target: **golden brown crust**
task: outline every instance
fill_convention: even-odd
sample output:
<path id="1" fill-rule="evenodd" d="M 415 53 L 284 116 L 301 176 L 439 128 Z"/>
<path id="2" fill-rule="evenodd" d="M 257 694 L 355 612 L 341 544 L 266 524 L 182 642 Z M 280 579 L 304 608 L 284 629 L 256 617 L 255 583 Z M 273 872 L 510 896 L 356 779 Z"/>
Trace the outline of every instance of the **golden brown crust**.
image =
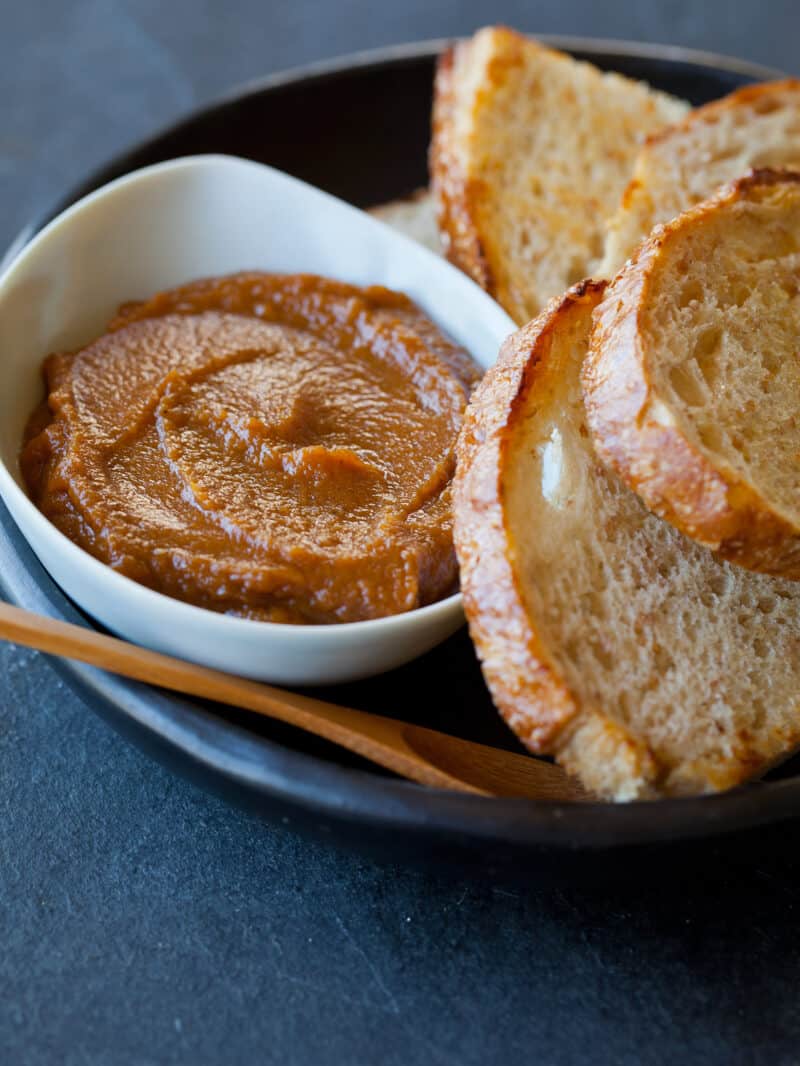
<path id="1" fill-rule="evenodd" d="M 681 137 L 685 131 L 705 122 L 716 120 L 718 116 L 725 112 L 763 101 L 768 101 L 785 93 L 800 91 L 800 79 L 787 78 L 779 81 L 757 83 L 745 86 L 723 97 L 691 110 L 683 119 L 651 134 L 645 139 L 643 150 L 652 145 L 666 142 L 676 137 Z"/>
<path id="2" fill-rule="evenodd" d="M 549 363 L 554 336 L 568 325 L 568 318 L 580 305 L 594 307 L 604 292 L 605 282 L 583 281 L 562 297 L 554 298 L 542 313 L 505 342 L 497 364 L 489 370 L 473 396 L 459 440 L 457 471 L 454 486 L 454 538 L 459 559 L 462 591 L 471 635 L 494 701 L 504 720 L 532 753 L 556 755 L 560 763 L 591 791 L 616 799 L 652 798 L 659 794 L 660 784 L 668 771 L 657 759 L 646 743 L 601 711 L 578 702 L 547 645 L 547 638 L 526 606 L 522 575 L 517 570 L 516 537 L 522 532 L 511 527 L 506 510 L 506 480 L 516 435 L 524 430 L 534 394 L 552 370 Z"/>
<path id="3" fill-rule="evenodd" d="M 654 271 L 672 235 L 699 222 L 719 207 L 746 197 L 749 191 L 786 182 L 800 184 L 800 174 L 762 169 L 753 171 L 720 190 L 718 194 L 665 225 L 657 227 L 615 279 L 595 313 L 595 324 L 582 378 L 588 420 L 598 455 L 641 497 L 648 507 L 694 540 L 714 550 L 722 557 L 745 568 L 800 580 L 800 530 L 788 517 L 778 513 L 758 491 L 729 468 L 715 463 L 691 441 L 660 400 L 649 372 L 640 326 L 640 308 L 649 299 Z"/>
<path id="4" fill-rule="evenodd" d="M 475 204 L 480 195 L 480 189 L 466 174 L 462 157 L 456 142 L 456 126 L 454 115 L 457 104 L 455 97 L 455 73 L 456 49 L 469 48 L 468 42 L 446 50 L 438 60 L 434 85 L 434 100 L 432 120 L 432 135 L 429 152 L 429 166 L 432 191 L 436 201 L 438 226 L 447 257 L 489 293 L 495 296 L 496 288 L 474 220 Z"/>
<path id="5" fill-rule="evenodd" d="M 549 298 L 564 291 L 573 281 L 592 275 L 604 242 L 606 216 L 615 209 L 643 135 L 684 112 L 684 104 L 639 83 L 598 69 L 504 27 L 492 25 L 446 52 L 439 61 L 435 83 L 430 169 L 440 228 L 448 257 L 494 297 L 520 325 L 540 311 Z M 583 177 L 591 171 L 593 176 L 590 188 Z"/>
<path id="6" fill-rule="evenodd" d="M 604 284 L 586 282 L 551 303 L 540 316 L 511 336 L 504 344 L 497 363 L 487 373 L 473 397 L 459 438 L 454 493 L 454 538 L 460 566 L 462 592 L 471 635 L 496 705 L 511 728 L 533 752 L 551 751 L 556 737 L 577 714 L 578 708 L 558 668 L 537 633 L 528 615 L 515 566 L 514 531 L 507 526 L 504 502 L 504 474 L 508 452 L 519 423 L 525 416 L 525 401 L 545 368 L 553 334 L 572 305 L 579 301 L 598 300 Z"/>
<path id="7" fill-rule="evenodd" d="M 729 113 L 744 113 L 749 109 L 763 115 L 788 105 L 790 97 L 800 93 L 800 79 L 787 78 L 782 80 L 745 86 L 721 98 L 691 110 L 681 119 L 649 134 L 645 138 L 632 170 L 632 176 L 622 195 L 616 214 L 610 221 L 604 261 L 601 265 L 604 276 L 611 278 L 654 225 L 668 219 L 650 214 L 648 223 L 643 216 L 638 219 L 641 227 L 635 236 L 625 230 L 626 215 L 642 204 L 645 211 L 654 207 L 646 175 L 648 166 L 658 166 L 657 160 L 668 158 L 671 152 L 677 159 L 698 130 L 715 126 Z M 622 220 L 622 244 L 618 244 L 620 219 Z M 683 203 L 686 209 L 697 199 Z M 670 209 L 669 215 L 678 214 L 678 210 Z M 732 179 L 741 175 L 732 173 L 727 176 Z M 708 196 L 716 190 L 708 188 Z"/>
<path id="8" fill-rule="evenodd" d="M 554 537 L 567 527 L 589 539 L 596 501 L 627 490 L 612 486 L 599 463 L 589 461 L 584 473 L 600 483 L 570 496 L 578 507 L 572 524 L 549 524 L 539 479 L 532 473 L 530 510 L 518 506 L 534 464 L 521 473 L 519 466 L 537 446 L 539 427 L 560 426 L 561 404 L 574 402 L 574 384 L 569 384 L 586 338 L 587 318 L 603 297 L 604 283 L 586 282 L 551 303 L 543 313 L 507 340 L 497 365 L 489 371 L 473 397 L 457 447 L 458 468 L 454 485 L 455 540 L 470 631 L 492 696 L 504 719 L 531 751 L 552 754 L 592 792 L 617 800 L 650 799 L 660 796 L 696 794 L 733 787 L 765 770 L 797 746 L 798 730 L 792 702 L 768 722 L 744 713 L 738 725 L 726 731 L 715 725 L 714 641 L 726 639 L 724 632 L 710 634 L 712 646 L 691 659 L 707 672 L 695 678 L 690 663 L 679 666 L 705 694 L 688 706 L 669 701 L 670 685 L 664 686 L 663 714 L 686 739 L 684 753 L 663 741 L 673 728 L 636 705 L 619 714 L 613 691 L 599 697 L 600 689 L 568 672 L 570 654 L 560 643 L 562 630 L 549 619 L 548 611 L 570 610 L 563 583 L 559 600 L 548 600 L 543 584 L 548 578 L 531 559 L 577 560 L 578 556 L 529 552 L 534 539 Z M 680 582 L 679 570 L 689 571 L 688 590 L 698 596 L 703 623 L 714 626 L 714 614 L 706 602 L 725 570 L 710 557 L 698 566 L 699 551 L 670 530 L 665 541 L 654 529 L 664 525 L 632 501 L 631 505 L 611 506 L 596 528 L 597 539 L 611 543 L 615 516 L 626 526 L 618 531 L 622 542 L 643 555 L 666 546 L 663 559 Z M 613 648 L 621 648 L 637 638 L 638 626 L 657 626 L 664 641 L 681 632 L 680 614 L 670 607 L 664 621 L 641 613 L 643 600 L 631 575 L 653 573 L 653 566 L 618 575 L 640 605 L 631 617 L 617 609 L 599 615 L 613 628 Z M 571 453 L 570 434 L 585 432 L 570 414 L 565 418 L 567 455 Z M 765 580 L 742 573 L 736 580 L 768 593 Z M 652 687 L 640 679 L 634 692 L 618 690 L 636 701 Z M 658 687 L 664 667 L 653 657 L 651 682 Z M 626 671 L 614 671 L 618 684 L 625 685 Z M 574 585 L 576 600 L 581 600 L 583 584 Z M 719 744 L 714 743 L 713 729 L 719 728 Z M 711 739 L 696 740 L 711 730 Z"/>

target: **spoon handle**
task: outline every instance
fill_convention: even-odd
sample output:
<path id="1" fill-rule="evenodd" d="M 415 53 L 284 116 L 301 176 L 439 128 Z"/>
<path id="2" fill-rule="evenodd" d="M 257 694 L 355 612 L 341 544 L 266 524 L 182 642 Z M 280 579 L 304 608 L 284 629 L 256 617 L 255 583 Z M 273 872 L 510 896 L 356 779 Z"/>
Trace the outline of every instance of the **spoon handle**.
<path id="1" fill-rule="evenodd" d="M 174 691 L 235 706 L 278 720 L 320 736 L 419 784 L 487 795 L 494 794 L 528 795 L 535 798 L 564 799 L 585 798 L 577 795 L 577 787 L 560 769 L 526 756 L 508 753 L 392 719 L 341 706 L 241 678 L 167 656 L 78 625 L 52 619 L 0 602 L 0 638 L 51 654 L 81 661 L 108 671 Z"/>

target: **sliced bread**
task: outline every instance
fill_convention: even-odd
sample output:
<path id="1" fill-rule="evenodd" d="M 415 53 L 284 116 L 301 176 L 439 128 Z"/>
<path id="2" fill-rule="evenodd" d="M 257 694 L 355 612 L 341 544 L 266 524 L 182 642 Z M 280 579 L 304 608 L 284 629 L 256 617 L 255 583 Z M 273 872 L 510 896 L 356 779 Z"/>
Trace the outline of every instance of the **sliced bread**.
<path id="1" fill-rule="evenodd" d="M 668 221 L 690 207 L 708 198 L 722 185 L 743 175 L 751 168 L 800 168 L 800 80 L 788 79 L 745 87 L 719 100 L 693 111 L 682 121 L 650 137 L 637 156 L 631 180 L 616 211 L 609 222 L 605 254 L 599 275 L 612 278 L 656 224 Z"/>
<path id="2" fill-rule="evenodd" d="M 723 188 L 717 195 L 655 231 L 613 283 L 597 313 L 590 354 L 583 373 L 588 419 L 599 455 L 634 489 L 651 509 L 723 557 L 750 569 L 800 579 L 800 174 L 759 170 Z"/>
<path id="3" fill-rule="evenodd" d="M 406 236 L 414 240 L 438 254 L 442 254 L 442 244 L 437 225 L 435 205 L 431 192 L 427 189 L 420 189 L 408 198 L 400 199 L 376 206 L 368 211 L 372 215 Z"/>
<path id="4" fill-rule="evenodd" d="M 511 337 L 473 397 L 460 438 L 455 491 L 455 540 L 469 625 L 494 701 L 511 727 L 533 752 L 551 753 L 591 790 L 610 799 L 625 800 L 722 790 L 761 773 L 800 744 L 800 584 L 761 575 L 724 563 L 656 516 L 596 459 L 587 429 L 579 373 L 588 348 L 593 310 L 602 297 L 603 283 L 585 283 L 551 304 L 539 317 Z"/>
<path id="5" fill-rule="evenodd" d="M 519 324 L 527 321 L 552 297 L 591 273 L 603 254 L 606 218 L 613 213 L 629 178 L 637 151 L 646 135 L 683 116 L 689 105 L 640 83 L 575 60 L 506 28 L 486 28 L 441 56 L 436 76 L 430 167 L 440 229 L 449 258 L 493 295 Z"/>

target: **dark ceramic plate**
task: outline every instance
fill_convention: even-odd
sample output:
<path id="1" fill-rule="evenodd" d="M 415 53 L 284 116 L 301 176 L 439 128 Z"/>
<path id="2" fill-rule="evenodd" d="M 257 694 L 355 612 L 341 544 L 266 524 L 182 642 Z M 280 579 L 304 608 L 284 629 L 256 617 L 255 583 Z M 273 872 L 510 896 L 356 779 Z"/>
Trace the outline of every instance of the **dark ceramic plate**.
<path id="1" fill-rule="evenodd" d="M 800 808 L 800 766 L 787 764 L 780 777 L 720 796 L 621 806 L 602 804 L 568 806 L 474 797 L 428 790 L 391 777 L 301 733 L 231 710 L 182 699 L 78 665 L 60 662 L 56 666 L 92 707 L 137 743 L 179 771 L 268 817 L 403 859 L 454 856 L 494 867 L 514 865 L 547 848 L 585 849 L 703 836 L 787 818 Z M 19 237 L 9 256 L 52 216 L 89 191 L 130 170 L 176 156 L 208 152 L 232 153 L 274 165 L 363 207 L 404 195 L 424 184 L 433 63 L 441 42 L 377 52 L 282 75 L 251 85 L 198 112 L 119 158 L 72 191 Z M 333 700 L 422 723 L 472 739 L 513 749 L 516 743 L 494 713 L 464 629 L 443 646 L 409 666 L 385 676 L 324 693 Z M 648 48 L 610 42 L 559 40 L 553 43 L 604 68 L 617 70 L 699 104 L 775 73 L 740 62 L 671 48 Z M 90 625 L 42 568 L 0 504 L 0 581 L 8 599 L 28 608 Z"/>

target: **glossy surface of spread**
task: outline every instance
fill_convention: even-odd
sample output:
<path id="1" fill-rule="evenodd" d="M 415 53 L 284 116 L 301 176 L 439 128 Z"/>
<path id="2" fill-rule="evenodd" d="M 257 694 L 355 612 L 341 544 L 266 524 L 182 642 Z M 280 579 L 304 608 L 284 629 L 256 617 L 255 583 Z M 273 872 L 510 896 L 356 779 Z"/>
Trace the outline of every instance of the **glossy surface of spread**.
<path id="1" fill-rule="evenodd" d="M 20 462 L 32 498 L 51 521 L 72 540 L 128 577 L 188 602 L 244 616 L 286 622 L 356 621 L 406 611 L 453 593 L 458 578 L 451 536 L 451 488 L 455 439 L 477 368 L 406 297 L 382 288 L 361 289 L 317 277 L 245 274 L 197 282 L 122 308 L 104 336 L 77 353 L 50 355 L 44 366 L 49 401 L 31 418 Z"/>

